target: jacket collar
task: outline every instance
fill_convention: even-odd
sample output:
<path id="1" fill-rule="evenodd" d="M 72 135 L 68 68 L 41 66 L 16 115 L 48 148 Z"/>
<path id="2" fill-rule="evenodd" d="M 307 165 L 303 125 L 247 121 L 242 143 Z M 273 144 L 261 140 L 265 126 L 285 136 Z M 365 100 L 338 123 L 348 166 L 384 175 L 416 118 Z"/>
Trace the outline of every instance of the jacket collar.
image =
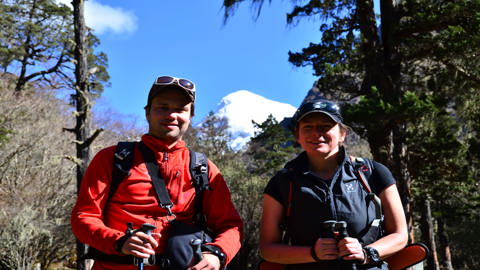
<path id="1" fill-rule="evenodd" d="M 182 140 L 179 140 L 172 146 L 167 145 L 165 142 L 153 136 L 148 134 L 144 134 L 141 138 L 142 142 L 146 144 L 152 151 L 157 152 L 171 152 L 182 149 L 186 147 L 186 143 Z"/>
<path id="2" fill-rule="evenodd" d="M 339 165 L 335 174 L 334 178 L 338 178 L 340 176 L 341 181 L 348 181 L 356 178 L 354 171 L 354 167 L 346 150 L 344 147 L 341 147 L 339 151 L 339 158 L 341 161 Z M 298 174 L 305 175 L 313 175 L 310 170 L 309 167 L 308 157 L 305 151 L 300 153 L 296 158 L 288 162 L 285 166 L 287 170 Z"/>

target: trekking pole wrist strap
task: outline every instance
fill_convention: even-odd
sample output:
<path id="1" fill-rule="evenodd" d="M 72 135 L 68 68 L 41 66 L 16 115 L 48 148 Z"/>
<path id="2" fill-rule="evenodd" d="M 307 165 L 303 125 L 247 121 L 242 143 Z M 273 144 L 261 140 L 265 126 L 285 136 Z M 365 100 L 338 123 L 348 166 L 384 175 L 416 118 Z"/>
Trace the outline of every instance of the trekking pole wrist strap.
<path id="1" fill-rule="evenodd" d="M 359 263 L 359 265 L 363 265 L 367 264 L 368 258 L 368 256 L 365 249 L 362 249 L 362 250 L 364 257 L 363 261 L 359 261 L 358 265 Z"/>
<path id="2" fill-rule="evenodd" d="M 211 245 L 207 245 L 203 244 L 201 248 L 202 251 L 206 251 L 211 253 L 219 258 L 221 268 L 219 269 L 223 269 L 226 263 L 226 254 L 219 248 L 215 246 Z"/>
<path id="3" fill-rule="evenodd" d="M 310 253 L 312 258 L 317 262 L 319 262 L 322 260 L 317 256 L 315 248 L 315 243 L 310 249 Z"/>

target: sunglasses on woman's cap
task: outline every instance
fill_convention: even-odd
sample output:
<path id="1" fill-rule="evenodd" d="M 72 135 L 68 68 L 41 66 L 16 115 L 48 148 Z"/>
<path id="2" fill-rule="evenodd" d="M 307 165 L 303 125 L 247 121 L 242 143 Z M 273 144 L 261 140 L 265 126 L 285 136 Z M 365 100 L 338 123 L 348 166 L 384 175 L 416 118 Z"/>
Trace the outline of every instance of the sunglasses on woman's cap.
<path id="1" fill-rule="evenodd" d="M 178 78 L 170 76 L 161 76 L 157 78 L 156 79 L 151 88 L 148 98 L 149 101 L 155 97 L 158 91 L 159 90 L 166 86 L 172 85 L 177 86 L 185 91 L 191 99 L 192 102 L 196 101 L 195 100 L 195 93 L 196 91 L 195 84 L 189 80 L 188 79 Z"/>
<path id="2" fill-rule="evenodd" d="M 337 123 L 342 123 L 343 119 L 341 115 L 339 106 L 335 103 L 331 102 L 327 100 L 312 100 L 314 101 L 309 101 L 302 104 L 299 108 L 294 115 L 292 119 L 293 123 L 292 123 L 295 128 L 299 121 L 311 113 L 318 112 L 323 113 L 330 117 L 334 121 Z"/>

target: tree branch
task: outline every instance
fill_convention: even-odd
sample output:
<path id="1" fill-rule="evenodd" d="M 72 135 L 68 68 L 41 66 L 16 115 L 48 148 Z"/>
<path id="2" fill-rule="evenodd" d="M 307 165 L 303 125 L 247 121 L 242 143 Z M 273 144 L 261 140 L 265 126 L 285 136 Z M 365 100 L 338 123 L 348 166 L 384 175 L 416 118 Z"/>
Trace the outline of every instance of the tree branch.
<path id="1" fill-rule="evenodd" d="M 98 128 L 100 129 L 96 129 L 94 133 L 81 144 L 81 147 L 84 148 L 89 147 L 94 140 L 98 137 L 103 130 L 102 128 Z"/>
<path id="2" fill-rule="evenodd" d="M 26 82 L 27 81 L 29 81 L 33 78 L 44 75 L 53 73 L 59 70 L 60 66 L 66 61 L 63 61 L 65 54 L 62 52 L 56 64 L 52 67 L 47 70 L 43 70 L 41 71 L 35 72 L 25 77 Z"/>
<path id="3" fill-rule="evenodd" d="M 64 155 L 66 156 L 62 156 L 66 159 L 71 161 L 77 165 L 77 166 L 81 166 L 82 165 L 82 161 L 79 159 L 73 156 L 69 155 Z"/>
<path id="4" fill-rule="evenodd" d="M 454 69 L 463 75 L 470 80 L 479 84 L 480 86 L 480 78 L 468 72 L 468 71 L 461 67 L 450 62 L 440 61 L 446 66 Z"/>
<path id="5" fill-rule="evenodd" d="M 68 132 L 75 133 L 75 129 L 73 128 L 62 128 L 63 133 L 64 132 Z"/>

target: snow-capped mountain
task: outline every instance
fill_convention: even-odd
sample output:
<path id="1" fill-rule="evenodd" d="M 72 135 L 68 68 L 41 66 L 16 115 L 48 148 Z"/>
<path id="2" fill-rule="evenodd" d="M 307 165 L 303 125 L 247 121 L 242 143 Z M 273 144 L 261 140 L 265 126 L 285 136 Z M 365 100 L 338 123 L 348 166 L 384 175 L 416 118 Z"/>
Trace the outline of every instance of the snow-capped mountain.
<path id="1" fill-rule="evenodd" d="M 289 104 L 277 102 L 245 90 L 240 90 L 224 97 L 219 103 L 214 114 L 219 117 L 227 117 L 229 124 L 229 131 L 232 135 L 233 139 L 230 146 L 234 149 L 238 150 L 245 145 L 254 134 L 254 128 L 252 122 L 261 123 L 267 119 L 268 115 L 272 114 L 275 119 L 280 122 L 286 117 L 290 117 L 295 113 L 296 109 L 295 107 Z"/>

